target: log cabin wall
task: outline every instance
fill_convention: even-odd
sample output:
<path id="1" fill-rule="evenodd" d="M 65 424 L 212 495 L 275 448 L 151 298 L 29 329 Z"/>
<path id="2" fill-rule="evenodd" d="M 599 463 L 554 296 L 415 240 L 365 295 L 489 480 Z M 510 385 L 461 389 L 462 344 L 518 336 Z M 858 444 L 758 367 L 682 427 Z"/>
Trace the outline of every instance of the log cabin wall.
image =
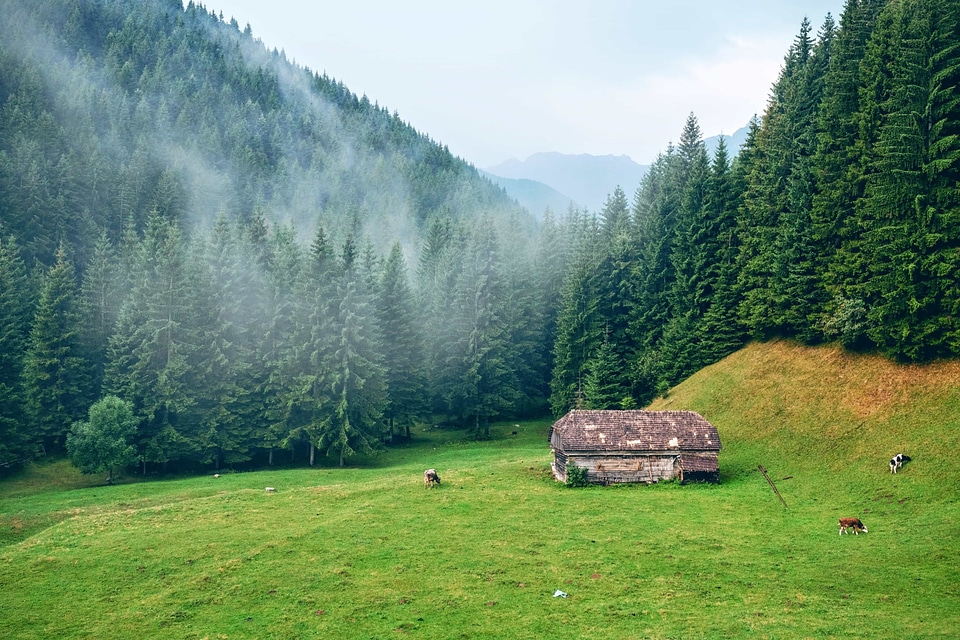
<path id="1" fill-rule="evenodd" d="M 676 462 L 678 455 L 672 452 L 641 454 L 614 455 L 604 454 L 576 454 L 568 452 L 564 463 L 564 478 L 566 466 L 572 464 L 587 469 L 587 476 L 590 483 L 603 484 L 630 483 L 651 483 L 672 479 L 678 476 L 679 466 Z"/>

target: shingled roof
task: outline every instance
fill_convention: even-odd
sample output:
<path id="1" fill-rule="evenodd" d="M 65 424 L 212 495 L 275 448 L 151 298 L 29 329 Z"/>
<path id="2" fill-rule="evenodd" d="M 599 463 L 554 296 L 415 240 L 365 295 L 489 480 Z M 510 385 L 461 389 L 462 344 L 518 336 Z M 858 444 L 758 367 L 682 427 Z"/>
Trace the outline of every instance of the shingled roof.
<path id="1" fill-rule="evenodd" d="M 697 413 L 689 411 L 599 410 L 572 410 L 553 424 L 550 441 L 557 450 L 569 451 L 719 451 L 721 447 L 719 435 L 715 427 Z"/>

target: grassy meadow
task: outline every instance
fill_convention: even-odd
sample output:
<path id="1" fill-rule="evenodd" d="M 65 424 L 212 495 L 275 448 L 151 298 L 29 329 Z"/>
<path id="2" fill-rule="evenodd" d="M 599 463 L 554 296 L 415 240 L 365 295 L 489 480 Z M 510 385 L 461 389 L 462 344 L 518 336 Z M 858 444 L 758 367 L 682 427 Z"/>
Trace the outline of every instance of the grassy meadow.
<path id="1" fill-rule="evenodd" d="M 548 420 L 495 425 L 493 441 L 474 443 L 462 431 L 418 429 L 413 443 L 371 459 L 351 459 L 352 468 L 289 469 L 101 486 L 103 478 L 80 476 L 63 462 L 32 468 L 0 484 L 0 637 L 17 639 L 238 638 L 939 638 L 960 637 L 960 454 L 960 362 L 906 367 L 872 357 L 774 342 L 753 345 L 695 375 L 651 408 L 696 409 L 717 426 L 722 439 L 721 484 L 567 488 L 554 482 L 549 471 Z M 837 518 L 860 516 L 870 533 L 838 536 Z M 900 450 L 914 458 L 893 476 L 886 461 Z M 437 467 L 443 486 L 424 490 L 422 470 Z M 789 506 L 784 508 L 757 469 L 764 464 Z"/>

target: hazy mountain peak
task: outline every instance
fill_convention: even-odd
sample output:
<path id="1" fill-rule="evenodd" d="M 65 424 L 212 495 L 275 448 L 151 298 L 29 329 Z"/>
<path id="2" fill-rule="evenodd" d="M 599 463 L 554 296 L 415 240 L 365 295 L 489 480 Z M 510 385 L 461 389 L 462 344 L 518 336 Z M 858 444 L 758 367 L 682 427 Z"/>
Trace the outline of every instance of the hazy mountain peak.
<path id="1" fill-rule="evenodd" d="M 593 212 L 600 211 L 609 194 L 619 185 L 630 196 L 635 192 L 648 168 L 633 161 L 628 155 L 617 155 L 567 154 L 556 152 L 538 152 L 521 161 L 515 158 L 485 169 L 489 173 L 502 178 L 536 180 L 563 194 Z"/>

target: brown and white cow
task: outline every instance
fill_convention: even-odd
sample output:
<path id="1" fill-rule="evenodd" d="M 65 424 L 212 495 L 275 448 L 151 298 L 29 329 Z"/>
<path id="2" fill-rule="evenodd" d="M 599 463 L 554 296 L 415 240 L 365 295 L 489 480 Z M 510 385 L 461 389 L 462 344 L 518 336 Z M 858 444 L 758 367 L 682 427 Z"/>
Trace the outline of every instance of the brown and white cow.
<path id="1" fill-rule="evenodd" d="M 852 529 L 857 536 L 861 530 L 866 534 L 868 531 L 859 518 L 839 518 L 839 525 L 840 529 L 838 534 L 842 535 L 847 530 Z"/>
<path id="2" fill-rule="evenodd" d="M 424 487 L 430 487 L 434 484 L 439 485 L 441 484 L 441 480 L 435 469 L 426 469 L 423 474 L 424 480 Z"/>

